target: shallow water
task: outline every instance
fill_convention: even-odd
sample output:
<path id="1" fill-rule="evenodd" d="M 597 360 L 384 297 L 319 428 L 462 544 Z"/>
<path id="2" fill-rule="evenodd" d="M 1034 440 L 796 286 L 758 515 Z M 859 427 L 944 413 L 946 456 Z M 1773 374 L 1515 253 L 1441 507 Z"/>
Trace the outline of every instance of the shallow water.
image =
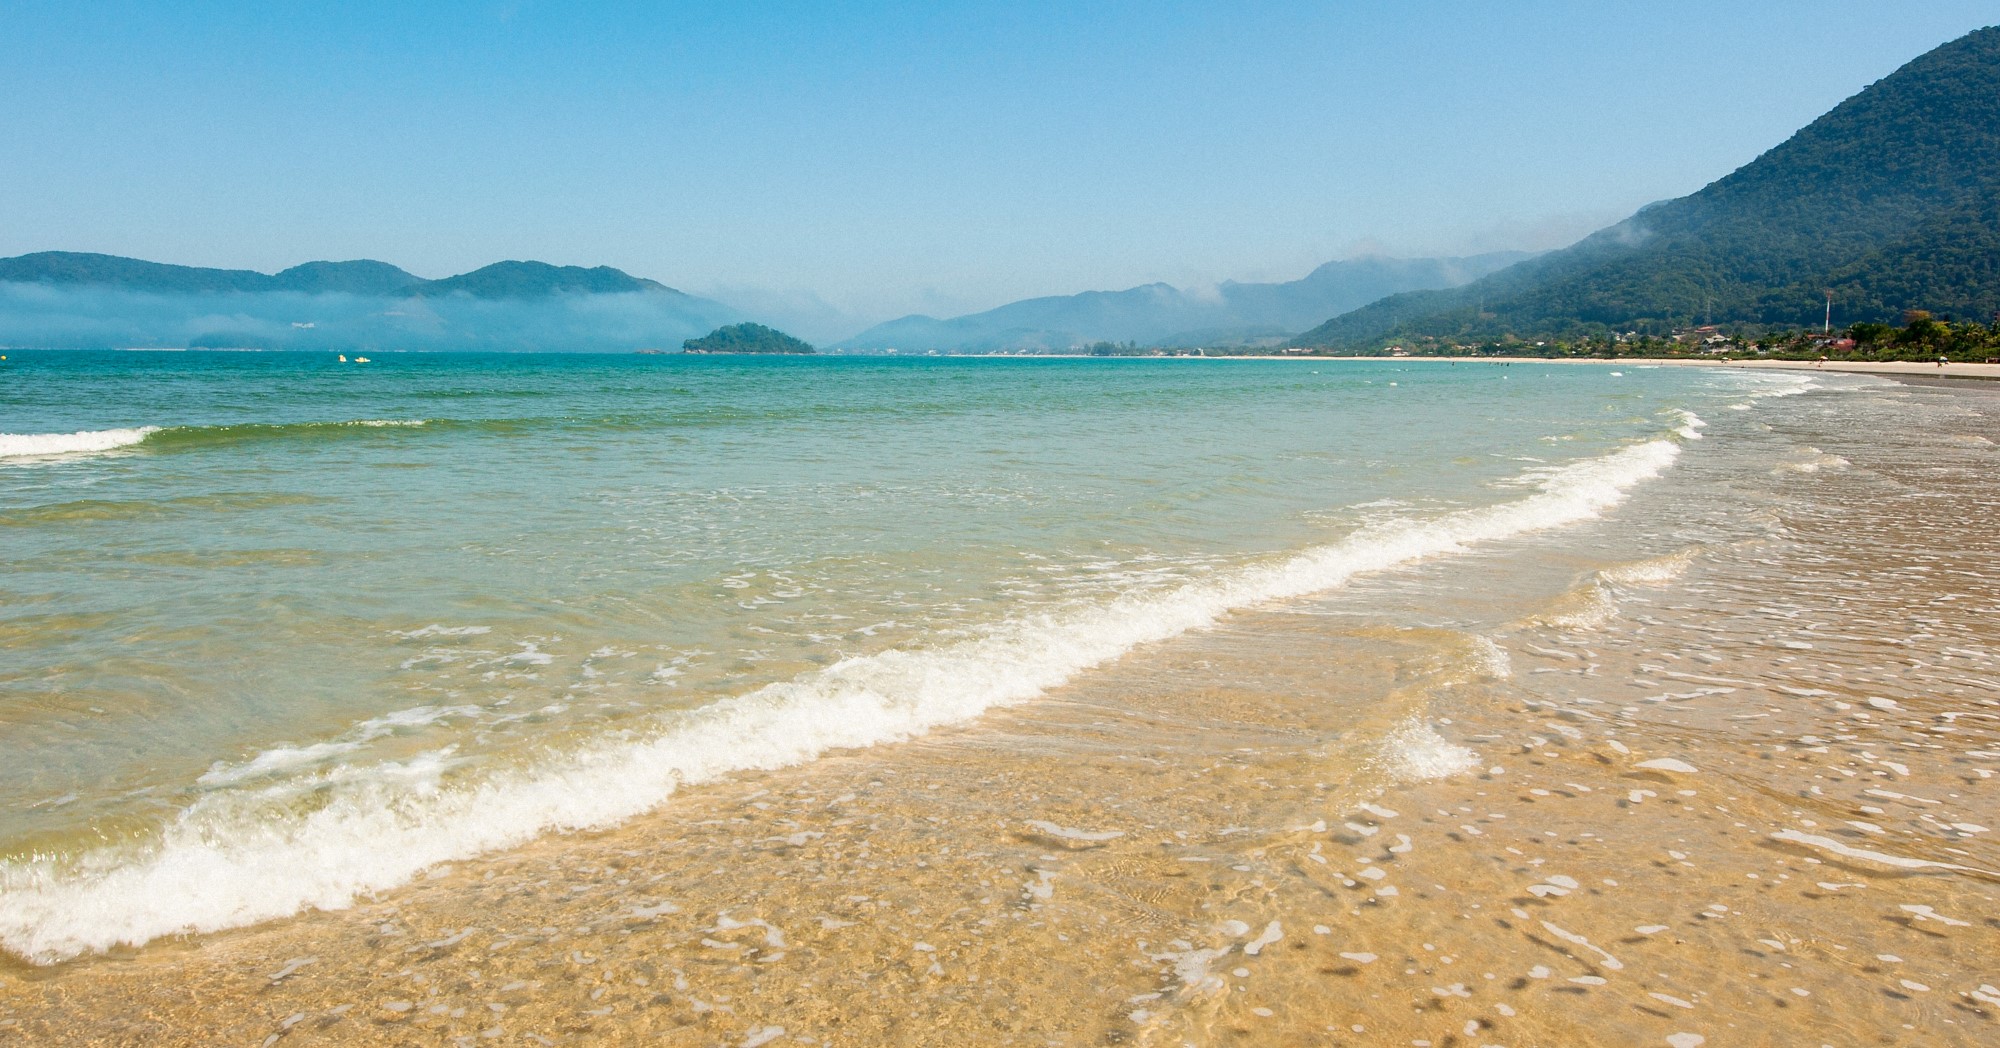
<path id="1" fill-rule="evenodd" d="M 1831 1043 L 1975 1043 L 1990 1033 L 1990 811 L 1993 591 L 1982 570 L 1994 423 L 1982 397 L 1822 378 L 1835 389 L 1771 399 L 1799 379 L 1591 368 L 1150 364 L 894 364 L 865 380 L 814 361 L 784 402 L 836 381 L 887 382 L 886 399 L 932 397 L 949 424 L 859 423 L 863 448 L 908 472 L 899 506 L 827 509 L 868 464 L 831 453 L 702 532 L 653 494 L 622 503 L 629 541 L 587 544 L 536 515 L 574 513 L 570 500 L 517 498 L 518 516 L 445 515 L 343 492 L 350 466 L 375 456 L 449 459 L 454 480 L 629 491 L 644 470 L 622 453 L 567 458 L 564 476 L 458 459 L 549 451 L 447 432 L 446 447 L 362 441 L 320 468 L 340 541 L 377 513 L 383 563 L 263 565 L 257 577 L 339 578 L 348 596 L 430 560 L 413 535 L 465 534 L 563 570 L 477 575 L 436 569 L 373 602 L 438 601 L 421 613 L 368 619 L 311 602 L 313 627 L 241 617 L 132 630 L 130 605 L 8 628 L 73 646 L 68 672 L 113 675 L 85 645 L 224 646 L 240 681 L 292 656 L 305 689 L 323 664 L 388 694 L 255 706 L 289 733 L 252 739 L 261 721 L 226 710 L 252 689 L 199 695 L 242 733 L 135 803 L 99 755 L 139 746 L 198 750 L 210 729 L 136 743 L 84 717 L 8 715 L 52 770 L 90 765 L 107 785 L 56 807 L 17 807 L 17 839 L 65 858 L 11 868 L 9 943 L 44 960 L 266 914 L 205 906 L 202 855 L 267 862 L 252 901 L 343 907 L 356 889 L 419 880 L 342 909 L 8 973 L 0 1029 L 129 1039 L 546 1040 L 696 1043 L 1571 1043 L 1616 1028 L 1621 1043 L 1784 1043 L 1802 1021 Z M 126 453 L 19 464 L 16 493 L 104 470 L 192 468 L 142 442 Z M 934 497 L 970 485 L 990 444 L 1023 458 L 1007 489 L 1036 496 L 1006 509 Z M 811 530 L 814 552 L 769 569 L 785 527 L 839 511 L 868 526 Z M 46 668 L 7 679 L 30 712 L 57 702 Z M 364 833 L 440 850 L 366 866 Z M 783 440 L 732 460 L 779 472 L 803 450 Z M 67 548 L 98 582 L 114 555 L 45 537 L 44 558 Z M 127 580 L 195 586 L 203 570 L 125 567 Z M 714 559 L 680 558 L 668 534 L 707 534 Z M 659 607 L 653 577 L 707 569 Z M 251 525 L 298 511 L 242 502 Z M 124 828 L 113 846 L 76 844 L 107 823 Z M 235 481 L 236 498 L 294 486 Z M 961 365 L 981 383 L 940 395 Z M 492 723 L 527 700 L 542 716 Z M 227 836 L 277 813 L 264 836 Z M 985 540 L 960 551 L 938 529 Z"/>
<path id="2" fill-rule="evenodd" d="M 1671 373 L 1617 380 L 1595 371 L 1191 362 L 840 361 L 623 357 L 386 357 L 365 367 L 302 355 L 40 354 L 10 372 L 0 510 L 9 550 L 1 711 L 20 759 L 0 771 L 0 942 L 33 961 L 289 914 L 401 883 L 429 865 L 520 843 L 552 828 L 607 825 L 657 805 L 680 783 L 900 738 L 1026 698 L 1140 643 L 1169 639 L 1237 608 L 1337 585 L 1353 573 L 1590 516 L 1675 457 L 1686 412 L 1741 393 L 1751 379 Z"/>

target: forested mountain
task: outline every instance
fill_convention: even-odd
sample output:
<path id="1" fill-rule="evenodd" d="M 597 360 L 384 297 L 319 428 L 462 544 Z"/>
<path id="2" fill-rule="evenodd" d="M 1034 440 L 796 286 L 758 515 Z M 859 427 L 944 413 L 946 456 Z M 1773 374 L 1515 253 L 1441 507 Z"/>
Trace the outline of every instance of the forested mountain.
<path id="1" fill-rule="evenodd" d="M 428 282 L 392 265 L 371 260 L 310 262 L 281 271 L 272 278 L 273 289 L 311 293 L 343 293 L 365 295 L 390 295 L 408 292 Z M 181 267 L 161 267 L 175 270 Z"/>
<path id="2" fill-rule="evenodd" d="M 1364 349 L 1397 338 L 1428 336 L 1473 341 L 1516 335 L 1560 335 L 1595 330 L 1656 330 L 1704 322 L 1796 327 L 1821 320 L 1829 288 L 1839 322 L 1888 320 L 1908 309 L 1986 318 L 2000 305 L 2000 27 L 1983 29 L 1941 46 L 1860 92 L 1756 160 L 1690 196 L 1651 206 L 1567 249 L 1530 260 L 1457 289 L 1395 295 L 1330 320 L 1293 341 L 1300 345 Z"/>
<path id="3" fill-rule="evenodd" d="M 1148 346 L 1218 345 L 1285 336 L 1329 315 L 1400 291 L 1458 285 L 1528 257 L 1523 252 L 1505 252 L 1461 258 L 1403 259 L 1372 257 L 1325 263 L 1300 280 L 1280 283 L 1224 283 L 1211 289 L 1179 289 L 1161 282 L 1119 291 L 1096 291 L 1023 300 L 980 313 L 947 319 L 916 315 L 881 324 L 839 344 L 839 348 L 860 350 L 901 349 L 977 352 L 1017 350 L 1063 351 L 1101 341 L 1137 343 Z"/>

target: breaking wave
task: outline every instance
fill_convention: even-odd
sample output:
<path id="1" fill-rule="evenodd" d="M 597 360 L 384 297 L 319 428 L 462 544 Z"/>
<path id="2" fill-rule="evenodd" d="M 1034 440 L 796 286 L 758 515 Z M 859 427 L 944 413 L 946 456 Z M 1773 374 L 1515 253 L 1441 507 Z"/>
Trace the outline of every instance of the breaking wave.
<path id="1" fill-rule="evenodd" d="M 105 452 L 138 444 L 160 431 L 160 427 L 144 427 L 61 433 L 29 434 L 0 434 L 0 459 L 35 458 Z"/>
<path id="2" fill-rule="evenodd" d="M 152 450 L 235 443 L 264 439 L 305 438 L 375 430 L 412 428 L 430 425 L 430 420 L 361 419 L 348 421 L 291 423 L 256 423 L 204 426 L 151 426 L 66 433 L 32 434 L 0 434 L 0 460 L 65 456 L 100 453 L 144 445 Z"/>

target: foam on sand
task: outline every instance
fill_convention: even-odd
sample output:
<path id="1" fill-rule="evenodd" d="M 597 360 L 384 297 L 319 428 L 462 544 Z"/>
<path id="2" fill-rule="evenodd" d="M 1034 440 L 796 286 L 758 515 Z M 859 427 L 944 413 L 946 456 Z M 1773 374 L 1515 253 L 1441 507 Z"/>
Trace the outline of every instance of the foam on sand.
<path id="1" fill-rule="evenodd" d="M 1441 737 L 1429 723 L 1413 718 L 1392 731 L 1385 741 L 1382 753 L 1382 763 L 1393 776 L 1404 781 L 1423 781 L 1448 777 L 1472 768 L 1477 762 L 1477 754 L 1468 748 L 1450 742 Z"/>
<path id="2" fill-rule="evenodd" d="M 1849 846 L 1831 838 L 1792 829 L 1785 829 L 1770 834 L 1771 839 L 1786 842 L 1800 844 L 1842 857 L 1893 869 L 1914 870 L 1934 869 L 1979 874 L 2000 880 L 2000 873 L 1958 864 L 1913 858 Z"/>
<path id="3" fill-rule="evenodd" d="M 1060 839 L 1087 842 L 1104 842 L 1124 836 L 1123 831 L 1114 830 L 1093 832 L 1064 826 L 1043 820 L 1029 820 L 1024 824 L 1042 835 Z"/>
<path id="4" fill-rule="evenodd" d="M 1160 591 L 1137 592 L 1002 622 L 967 639 L 859 656 L 711 705 L 664 715 L 650 730 L 607 737 L 528 769 L 452 777 L 458 759 L 445 750 L 397 762 L 306 769 L 281 779 L 249 778 L 208 791 L 178 813 L 152 842 L 0 864 L 0 944 L 21 957 L 43 964 L 167 935 L 217 930 L 290 915 L 306 908 L 341 909 L 363 894 L 392 888 L 439 864 L 517 845 L 546 832 L 607 826 L 650 811 L 681 787 L 737 772 L 797 765 L 830 751 L 906 740 L 938 727 L 967 721 L 994 707 L 1030 701 L 1078 674 L 1135 648 L 1210 625 L 1235 609 L 1332 590 L 1357 576 L 1595 518 L 1674 463 L 1681 441 L 1663 436 L 1541 474 L 1534 494 L 1505 503 L 1371 525 L 1341 541 Z M 1417 723 L 1404 739 L 1414 774 L 1464 766 L 1471 758 Z"/>
<path id="5" fill-rule="evenodd" d="M 0 459 L 28 458 L 99 453 L 139 444 L 161 428 L 148 426 L 144 427 L 62 433 L 26 434 L 0 434 Z"/>

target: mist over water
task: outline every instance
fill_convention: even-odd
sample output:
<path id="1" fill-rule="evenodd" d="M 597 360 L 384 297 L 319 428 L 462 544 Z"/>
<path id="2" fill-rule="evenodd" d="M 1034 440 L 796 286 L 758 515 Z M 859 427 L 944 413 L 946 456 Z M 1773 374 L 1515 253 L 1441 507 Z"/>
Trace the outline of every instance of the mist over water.
<path id="1" fill-rule="evenodd" d="M 517 299 L 477 298 L 462 294 L 401 297 L 291 292 L 163 294 L 93 286 L 64 286 L 0 281 L 0 341 L 17 348 L 96 349 L 133 348 L 245 348 L 331 352 L 442 351 L 610 351 L 649 348 L 678 350 L 682 341 L 744 318 L 736 311 L 713 301 L 667 292 L 558 295 Z"/>
<path id="2" fill-rule="evenodd" d="M 1492 548 L 1604 514 L 1687 452 L 1702 421 L 1757 387 L 1797 390 L 1807 379 L 1656 370 L 1614 376 L 1595 368 L 1171 361 L 856 361 L 463 355 L 387 357 L 365 366 L 294 354 L 27 354 L 0 404 L 0 524 L 11 538 L 3 628 L 16 655 L 0 692 L 22 758 L 0 773 L 0 942 L 37 962 L 330 906 L 404 882 L 427 866 L 513 845 L 552 829 L 608 825 L 657 806 L 681 786 L 914 735 L 1041 695 L 1077 672 L 1247 608 L 1336 589 L 1357 575 Z M 1465 759 L 1418 724 L 1426 767 Z"/>

